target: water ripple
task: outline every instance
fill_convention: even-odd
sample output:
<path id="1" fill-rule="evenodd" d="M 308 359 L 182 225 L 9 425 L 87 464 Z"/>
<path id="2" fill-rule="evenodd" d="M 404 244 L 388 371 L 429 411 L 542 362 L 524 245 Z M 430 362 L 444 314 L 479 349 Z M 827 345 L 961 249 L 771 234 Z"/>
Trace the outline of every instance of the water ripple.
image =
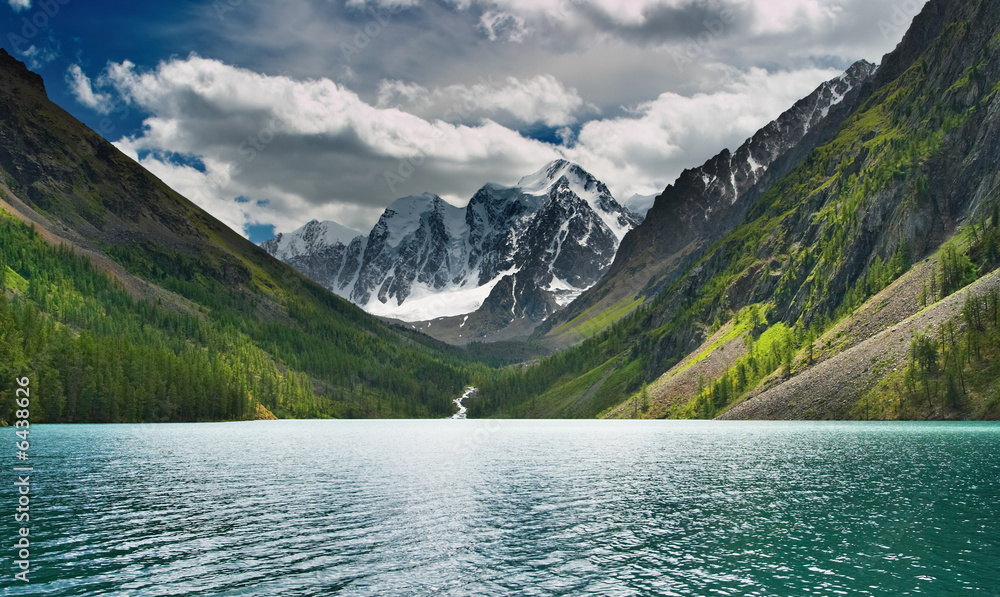
<path id="1" fill-rule="evenodd" d="M 206 425 L 38 426 L 32 444 L 37 456 L 32 497 L 33 577 L 30 587 L 7 587 L 4 595 L 257 595 L 261 596 L 358 595 L 871 595 L 944 594 L 961 589 L 997 595 L 996 563 L 1000 560 L 1000 428 L 994 424 L 800 424 L 448 421 L 277 422 Z M 9 519 L 2 529 L 11 538 L 17 532 Z"/>

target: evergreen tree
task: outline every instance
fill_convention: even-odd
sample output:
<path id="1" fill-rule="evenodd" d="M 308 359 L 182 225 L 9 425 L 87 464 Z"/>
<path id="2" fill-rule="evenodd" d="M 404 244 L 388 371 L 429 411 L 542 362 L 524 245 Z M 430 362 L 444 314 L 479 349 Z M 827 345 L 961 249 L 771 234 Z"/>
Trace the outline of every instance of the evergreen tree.
<path id="1" fill-rule="evenodd" d="M 7 261 L 4 252 L 3 247 L 0 247 L 0 292 L 3 292 L 6 288 L 6 279 Z"/>

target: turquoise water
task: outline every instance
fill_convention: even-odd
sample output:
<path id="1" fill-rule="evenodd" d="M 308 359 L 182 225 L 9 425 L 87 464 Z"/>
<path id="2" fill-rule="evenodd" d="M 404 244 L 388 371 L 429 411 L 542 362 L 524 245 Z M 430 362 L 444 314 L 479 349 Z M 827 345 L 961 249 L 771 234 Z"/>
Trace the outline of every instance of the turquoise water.
<path id="1" fill-rule="evenodd" d="M 254 595 L 272 597 L 316 595 L 1000 595 L 1000 424 L 944 424 L 502 421 L 436 421 L 270 422 L 182 425 L 33 426 L 32 583 L 12 582 L 15 529 L 10 514 L 3 515 L 4 595 Z M 0 505 L 8 513 L 16 504 L 8 458 Z M 13 457 L 14 429 L 3 429 Z"/>

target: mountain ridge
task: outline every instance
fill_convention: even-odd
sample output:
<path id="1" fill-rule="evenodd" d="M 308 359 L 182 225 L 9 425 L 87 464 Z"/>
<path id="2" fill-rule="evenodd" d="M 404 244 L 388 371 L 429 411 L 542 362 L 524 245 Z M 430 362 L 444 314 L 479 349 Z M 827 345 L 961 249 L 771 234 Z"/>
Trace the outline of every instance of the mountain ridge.
<path id="1" fill-rule="evenodd" d="M 804 157 L 796 145 L 810 148 L 856 99 L 858 86 L 875 73 L 876 66 L 861 59 L 840 75 L 822 84 L 749 138 L 735 152 L 725 149 L 699 167 L 687 169 L 658 196 L 639 227 L 624 239 L 614 262 L 603 279 L 567 309 L 537 328 L 535 338 L 545 337 L 560 346 L 574 343 L 561 338 L 575 336 L 572 322 L 588 311 L 601 313 L 638 297 L 646 301 L 672 281 L 710 245 L 735 226 L 763 191 Z"/>
<path id="2" fill-rule="evenodd" d="M 332 294 L 267 253 L 183 197 L 48 99 L 39 77 L 6 53 L 0 53 L 0 181 L 5 200 L 0 208 L 0 420 L 10 421 L 14 400 L 10 379 L 28 373 L 33 377 L 32 422 L 154 422 L 286 417 L 446 416 L 452 413 L 451 393 L 459 392 L 484 365 L 426 336 L 382 322 Z"/>
<path id="3" fill-rule="evenodd" d="M 469 416 L 591 417 L 603 413 L 642 418 L 653 416 L 700 418 L 757 416 L 753 405 L 766 396 L 766 418 L 999 418 L 1000 401 L 995 400 L 1000 353 L 991 347 L 1000 334 L 996 321 L 1000 291 L 966 295 L 979 278 L 995 281 L 1000 258 L 1000 13 L 984 1 L 930 0 L 898 47 L 884 58 L 878 70 L 832 111 L 813 142 L 801 143 L 783 158 L 789 167 L 750 204 L 735 227 L 685 263 L 674 263 L 676 278 L 644 285 L 654 296 L 580 344 L 537 363 L 532 368 L 484 383 Z M 898 293 L 902 279 L 918 310 L 947 305 L 952 318 L 929 330 L 909 329 L 910 334 L 872 340 L 881 328 L 898 326 L 914 306 L 899 310 L 897 320 L 875 322 L 885 306 L 883 292 Z M 834 357 L 859 380 L 846 391 L 824 392 L 820 367 Z M 707 375 L 681 383 L 679 378 L 699 369 Z M 651 234 L 649 217 L 632 235 Z M 865 351 L 851 348 L 867 341 Z"/>
<path id="4" fill-rule="evenodd" d="M 377 315 L 409 322 L 435 320 L 442 324 L 426 332 L 435 333 L 459 316 L 466 341 L 502 331 L 520 318 L 537 324 L 599 279 L 625 234 L 641 220 L 618 203 L 605 185 L 578 165 L 559 158 L 510 186 L 486 182 L 462 209 L 431 193 L 401 198 L 389 205 L 366 238 L 334 242 L 328 247 L 316 242 L 320 232 L 304 227 L 295 233 L 260 244 L 266 251 L 294 265 L 328 288 Z M 299 243 L 291 237 L 300 237 L 311 248 L 304 253 L 282 252 L 279 245 Z M 509 320 L 483 315 L 499 310 L 511 313 Z M 346 268 L 353 276 L 341 274 Z"/>

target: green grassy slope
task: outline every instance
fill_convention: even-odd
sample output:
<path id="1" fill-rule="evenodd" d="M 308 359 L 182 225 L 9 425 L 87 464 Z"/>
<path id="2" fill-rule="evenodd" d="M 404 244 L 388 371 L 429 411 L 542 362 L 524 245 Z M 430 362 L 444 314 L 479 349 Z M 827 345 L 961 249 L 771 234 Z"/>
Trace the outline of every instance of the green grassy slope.
<path id="1" fill-rule="evenodd" d="M 47 99 L 41 79 L 4 53 L 0 58 L 0 173 L 10 210 L 0 210 L 0 254 L 5 288 L 0 294 L 0 351 L 0 419 L 10 420 L 13 376 L 31 375 L 38 390 L 33 416 L 49 421 L 141 421 L 237 419 L 259 415 L 258 404 L 283 417 L 374 416 L 444 416 L 454 411 L 450 402 L 485 367 L 468 360 L 463 353 L 418 334 L 384 324 L 277 261 L 168 187 Z"/>
<path id="2" fill-rule="evenodd" d="M 933 0 L 867 87 L 867 98 L 828 142 L 816 148 L 803 163 L 772 187 L 749 211 L 746 219 L 659 296 L 578 347 L 546 359 L 534 368 L 497 374 L 485 383 L 471 414 L 516 415 L 540 410 L 539 401 L 552 397 L 552 415 L 591 416 L 634 395 L 701 344 L 706 336 L 745 308 L 755 306 L 767 316 L 757 323 L 752 340 L 760 345 L 726 379 L 706 380 L 709 394 L 674 415 L 712 416 L 788 363 L 813 340 L 907 270 L 911 263 L 935 251 L 954 234 L 960 222 L 991 210 L 996 198 L 990 192 L 1000 180 L 1000 14 L 986 1 Z M 616 373 L 606 376 L 596 374 L 613 361 Z"/>

